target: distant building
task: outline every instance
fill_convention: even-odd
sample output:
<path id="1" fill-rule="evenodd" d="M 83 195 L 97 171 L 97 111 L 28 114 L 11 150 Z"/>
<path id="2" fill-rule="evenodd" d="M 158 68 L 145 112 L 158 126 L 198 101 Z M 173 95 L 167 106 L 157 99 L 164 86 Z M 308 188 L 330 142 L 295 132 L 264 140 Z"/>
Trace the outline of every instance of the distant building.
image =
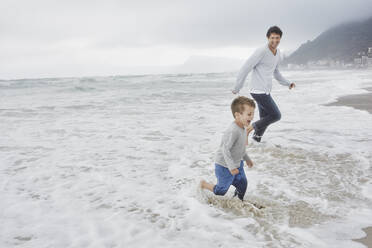
<path id="1" fill-rule="evenodd" d="M 345 68 L 349 69 L 354 68 L 372 68 L 372 47 L 368 47 L 355 54 L 352 62 L 347 62 L 343 60 L 337 60 L 335 57 L 334 59 L 330 58 L 325 58 L 317 60 L 311 60 L 306 62 L 306 64 L 287 64 L 287 68 L 290 69 L 312 69 L 335 68 Z"/>
<path id="2" fill-rule="evenodd" d="M 368 47 L 367 57 L 368 56 L 370 58 L 372 58 L 372 47 Z"/>
<path id="3" fill-rule="evenodd" d="M 372 68 L 372 57 L 368 57 L 367 60 L 367 66 L 368 68 Z"/>
<path id="4" fill-rule="evenodd" d="M 361 57 L 361 62 L 363 66 L 366 66 L 367 64 L 367 59 L 368 57 L 364 55 Z"/>
<path id="5" fill-rule="evenodd" d="M 362 63 L 362 59 L 360 58 L 354 58 L 354 63 L 355 65 L 359 65 L 359 67 Z"/>
<path id="6" fill-rule="evenodd" d="M 354 59 L 354 67 L 359 68 L 372 68 L 372 47 L 368 47 L 366 52 L 358 52 L 356 57 Z"/>

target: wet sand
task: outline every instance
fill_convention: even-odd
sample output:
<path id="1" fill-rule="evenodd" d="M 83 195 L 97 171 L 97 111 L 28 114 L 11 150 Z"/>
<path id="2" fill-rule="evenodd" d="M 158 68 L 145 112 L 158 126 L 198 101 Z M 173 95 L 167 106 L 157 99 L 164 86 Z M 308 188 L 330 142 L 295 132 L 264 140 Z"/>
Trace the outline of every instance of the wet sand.
<path id="1" fill-rule="evenodd" d="M 353 241 L 356 241 L 361 243 L 365 245 L 369 248 L 372 248 L 372 227 L 366 227 L 368 228 L 363 228 L 363 230 L 367 235 L 366 237 L 358 239 L 353 239 Z"/>
<path id="2" fill-rule="evenodd" d="M 326 104 L 326 106 L 347 106 L 362 110 L 365 110 L 372 114 L 372 87 L 367 87 L 369 88 L 364 88 L 371 92 L 367 93 L 354 95 L 343 96 L 338 98 L 337 101 L 332 103 Z"/>
<path id="3" fill-rule="evenodd" d="M 337 101 L 332 103 L 326 104 L 326 106 L 347 106 L 352 107 L 356 109 L 363 110 L 365 110 L 372 114 L 372 87 L 367 87 L 369 88 L 364 88 L 370 92 L 368 93 L 353 95 L 343 96 L 338 98 Z M 366 234 L 366 236 L 362 238 L 358 239 L 353 239 L 353 241 L 359 242 L 365 245 L 369 248 L 372 248 L 372 226 L 365 228 L 363 228 L 363 230 Z"/>

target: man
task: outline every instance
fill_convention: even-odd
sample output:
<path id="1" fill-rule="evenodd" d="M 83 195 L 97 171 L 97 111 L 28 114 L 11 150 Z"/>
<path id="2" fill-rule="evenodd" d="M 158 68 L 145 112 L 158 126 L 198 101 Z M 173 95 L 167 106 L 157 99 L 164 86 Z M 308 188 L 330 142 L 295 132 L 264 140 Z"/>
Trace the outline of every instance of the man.
<path id="1" fill-rule="evenodd" d="M 269 28 L 266 35 L 269 43 L 257 48 L 253 54 L 245 63 L 239 72 L 234 90 L 232 90 L 233 94 L 237 94 L 243 86 L 246 78 L 250 71 L 253 71 L 250 86 L 250 94 L 257 103 L 258 106 L 260 119 L 252 124 L 249 129 L 254 129 L 253 139 L 258 142 L 261 142 L 261 139 L 267 127 L 281 118 L 281 114 L 276 104 L 270 94 L 272 87 L 272 76 L 274 75 L 275 79 L 282 85 L 289 87 L 289 89 L 295 88 L 295 83 L 291 82 L 282 76 L 278 69 L 278 65 L 281 59 L 280 49 L 277 49 L 282 36 L 282 32 L 279 27 L 274 26 Z"/>

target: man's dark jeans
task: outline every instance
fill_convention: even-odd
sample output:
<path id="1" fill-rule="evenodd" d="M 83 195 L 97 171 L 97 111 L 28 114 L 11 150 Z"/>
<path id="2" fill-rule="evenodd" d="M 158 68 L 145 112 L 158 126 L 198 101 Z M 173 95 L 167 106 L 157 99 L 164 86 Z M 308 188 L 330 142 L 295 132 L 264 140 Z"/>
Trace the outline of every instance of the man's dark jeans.
<path id="1" fill-rule="evenodd" d="M 267 127 L 271 124 L 281 119 L 281 114 L 278 107 L 274 101 L 270 94 L 256 94 L 250 93 L 253 98 L 257 103 L 259 111 L 260 120 L 256 121 L 257 122 L 252 123 L 252 125 L 255 131 L 254 135 L 258 137 L 262 137 Z"/>

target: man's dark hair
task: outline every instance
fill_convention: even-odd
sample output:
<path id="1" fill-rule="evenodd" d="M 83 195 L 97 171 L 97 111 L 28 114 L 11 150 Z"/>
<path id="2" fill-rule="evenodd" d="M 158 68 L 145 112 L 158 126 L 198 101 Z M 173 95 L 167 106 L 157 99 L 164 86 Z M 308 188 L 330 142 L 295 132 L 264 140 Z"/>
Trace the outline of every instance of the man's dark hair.
<path id="1" fill-rule="evenodd" d="M 282 32 L 280 28 L 276 26 L 273 26 L 269 28 L 266 35 L 268 39 L 270 37 L 271 33 L 279 34 L 281 38 L 282 36 Z"/>

